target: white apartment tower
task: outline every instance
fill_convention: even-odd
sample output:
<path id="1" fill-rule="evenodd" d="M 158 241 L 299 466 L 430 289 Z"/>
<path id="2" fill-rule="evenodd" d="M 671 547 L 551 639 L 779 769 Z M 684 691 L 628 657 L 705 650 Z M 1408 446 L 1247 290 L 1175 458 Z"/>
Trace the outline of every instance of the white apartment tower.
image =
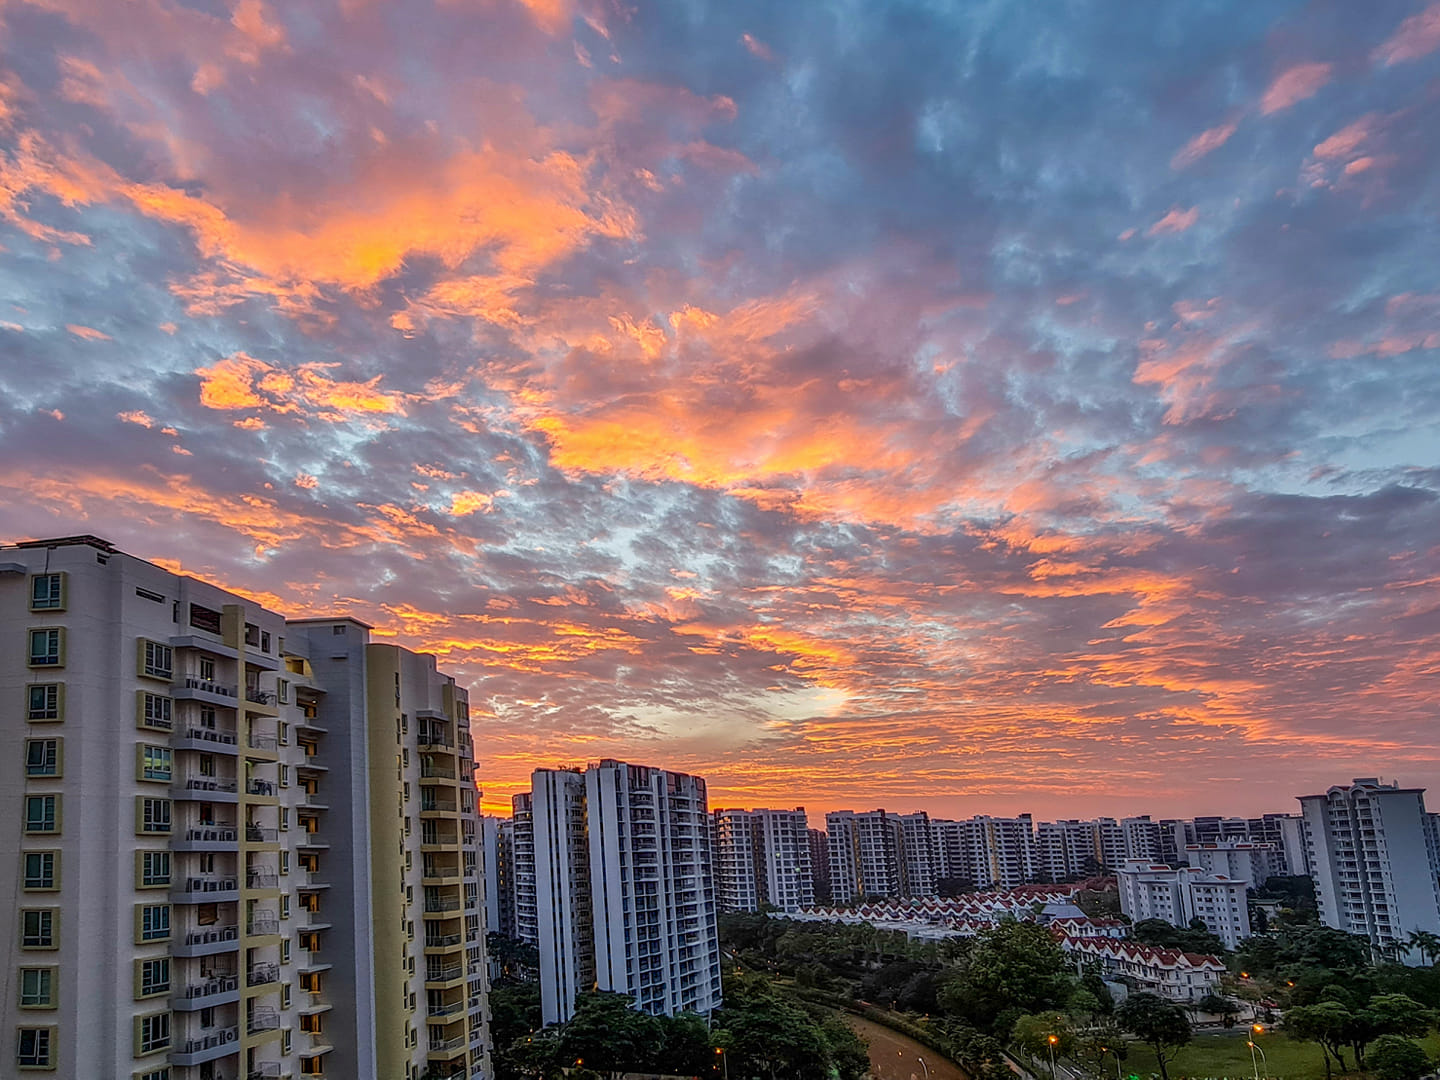
<path id="1" fill-rule="evenodd" d="M 654 1014 L 705 1013 L 721 1005 L 718 935 L 706 786 L 699 777 L 606 759 L 584 770 L 536 770 L 530 794 L 515 797 L 515 862 L 517 921 L 523 936 L 528 922 L 527 908 L 535 910 L 535 941 L 541 952 L 542 1015 L 546 1023 L 567 1020 L 573 1013 L 575 993 L 595 989 L 626 993 L 641 1010 Z M 531 880 L 530 904 L 518 889 Z"/>
<path id="2" fill-rule="evenodd" d="M 539 926 L 535 874 L 535 856 L 532 799 L 530 792 L 520 792 L 512 797 L 512 836 L 514 861 L 513 884 L 515 915 L 515 937 L 523 943 L 539 946 Z"/>
<path id="3" fill-rule="evenodd" d="M 0 548 L 0 698 L 13 704 L 0 718 L 11 771 L 1 770 L 0 908 L 6 990 L 0 1001 L 13 1036 L 10 1072 L 169 1080 L 230 1080 L 238 1076 L 417 1077 L 428 1068 L 461 1078 L 489 1076 L 482 890 L 474 859 L 474 767 L 463 691 L 435 671 L 433 658 L 368 643 L 368 627 L 346 618 L 294 623 L 250 600 L 119 552 L 95 537 L 72 537 Z M 447 979 L 430 981 L 431 884 L 447 903 L 439 924 L 459 935 L 456 946 L 438 950 Z M 445 862 L 442 876 L 422 880 L 419 857 Z"/>
<path id="4" fill-rule="evenodd" d="M 654 1014 L 705 1013 L 721 1006 L 719 950 L 709 832 L 710 822 L 705 781 L 696 776 L 606 759 L 585 773 L 596 974 L 598 988 L 628 994 L 640 1010 Z"/>
<path id="5" fill-rule="evenodd" d="M 537 769 L 532 775 L 531 804 L 534 860 L 533 869 L 543 1022 L 554 1023 L 571 1017 L 576 993 L 595 987 L 595 953 L 593 942 L 585 775 L 578 770 Z"/>
<path id="6" fill-rule="evenodd" d="M 896 897 L 903 895 L 904 830 L 898 815 L 881 810 L 862 812 L 843 810 L 826 814 L 832 895 L 836 903 L 844 903 L 856 898 L 869 896 Z"/>
<path id="7" fill-rule="evenodd" d="M 1156 918 L 1183 928 L 1197 918 L 1231 950 L 1241 941 L 1251 936 L 1246 883 L 1194 867 L 1175 868 L 1142 860 L 1128 860 L 1117 873 L 1121 911 L 1136 922 Z"/>
<path id="8" fill-rule="evenodd" d="M 717 902 L 720 911 L 757 911 L 765 904 L 784 911 L 796 911 L 815 902 L 807 817 L 803 808 L 791 810 L 758 809 L 754 810 L 724 809 L 713 811 L 713 857 Z"/>
<path id="9" fill-rule="evenodd" d="M 1336 785 L 1323 794 L 1300 797 L 1308 857 L 1313 873 L 1320 916 L 1326 925 L 1368 938 L 1376 949 L 1403 948 L 1411 931 L 1440 932 L 1440 887 L 1437 883 L 1436 820 L 1425 809 L 1423 788 L 1405 788 L 1373 778 L 1358 778 L 1349 786 Z"/>

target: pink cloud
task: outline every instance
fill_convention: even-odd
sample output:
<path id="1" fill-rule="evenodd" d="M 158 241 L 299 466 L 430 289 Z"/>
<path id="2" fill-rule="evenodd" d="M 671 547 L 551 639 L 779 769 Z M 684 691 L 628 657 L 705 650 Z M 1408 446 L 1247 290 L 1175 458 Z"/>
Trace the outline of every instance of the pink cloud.
<path id="1" fill-rule="evenodd" d="M 750 53 L 766 62 L 772 62 L 776 59 L 773 51 L 762 41 L 747 32 L 742 34 L 740 39 Z"/>
<path id="2" fill-rule="evenodd" d="M 1376 119 L 1376 114 L 1368 114 L 1333 134 L 1315 146 L 1313 152 L 1316 158 L 1324 160 L 1333 160 L 1351 157 L 1373 133 Z"/>
<path id="3" fill-rule="evenodd" d="M 1310 62 L 1291 67 L 1277 77 L 1266 90 L 1261 100 L 1261 112 L 1266 115 L 1285 110 L 1315 94 L 1332 79 L 1333 65 L 1328 63 Z"/>
<path id="4" fill-rule="evenodd" d="M 1237 130 L 1238 124 L 1232 121 L 1203 131 L 1188 141 L 1171 159 L 1171 168 L 1178 171 L 1188 167 L 1205 156 L 1224 145 Z"/>
<path id="5" fill-rule="evenodd" d="M 1183 210 L 1178 207 L 1172 207 L 1163 217 L 1150 226 L 1146 233 L 1147 236 L 1153 236 L 1182 233 L 1192 227 L 1198 219 L 1198 207 L 1192 207 L 1187 210 Z"/>
<path id="6" fill-rule="evenodd" d="M 1372 55 L 1373 59 L 1388 66 L 1421 58 L 1440 48 L 1440 3 L 1434 3 L 1421 12 L 1404 20 L 1388 40 L 1376 49 Z"/>

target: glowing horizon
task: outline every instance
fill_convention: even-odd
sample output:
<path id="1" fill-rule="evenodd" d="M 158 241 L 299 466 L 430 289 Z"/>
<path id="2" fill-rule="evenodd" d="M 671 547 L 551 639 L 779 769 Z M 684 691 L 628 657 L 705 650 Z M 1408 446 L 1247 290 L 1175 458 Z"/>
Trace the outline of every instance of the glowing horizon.
<path id="1" fill-rule="evenodd" d="M 1440 784 L 1440 138 L 1440 3 L 1167 5 L 667 4 L 602 0 L 0 0 L 0 539 L 94 532 L 128 551 L 248 594 L 289 617 L 346 612 L 438 662 L 470 689 L 486 809 L 501 810 L 535 767 L 613 757 L 704 775 L 715 805 L 1079 816 L 1258 814 L 1359 775 Z"/>

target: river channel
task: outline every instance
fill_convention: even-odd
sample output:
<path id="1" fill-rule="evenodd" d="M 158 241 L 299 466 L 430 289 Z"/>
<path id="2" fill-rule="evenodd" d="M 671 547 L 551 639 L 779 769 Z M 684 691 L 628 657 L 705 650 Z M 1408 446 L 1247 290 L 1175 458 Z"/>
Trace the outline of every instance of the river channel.
<path id="1" fill-rule="evenodd" d="M 846 1015 L 846 1022 L 868 1042 L 872 1077 L 876 1080 L 969 1080 L 968 1076 L 957 1067 L 918 1042 L 862 1017 Z"/>

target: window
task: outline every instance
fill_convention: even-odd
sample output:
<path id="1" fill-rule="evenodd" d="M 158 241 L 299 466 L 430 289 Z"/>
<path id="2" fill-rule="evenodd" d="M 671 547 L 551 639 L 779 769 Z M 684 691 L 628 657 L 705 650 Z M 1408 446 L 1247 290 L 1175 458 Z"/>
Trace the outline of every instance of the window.
<path id="1" fill-rule="evenodd" d="M 136 586 L 135 593 L 136 596 L 156 603 L 163 603 L 165 599 L 164 595 L 150 590 Z"/>
<path id="2" fill-rule="evenodd" d="M 173 677 L 173 655 L 171 647 L 145 639 L 143 647 L 141 674 L 151 677 L 169 680 Z"/>
<path id="3" fill-rule="evenodd" d="M 35 684 L 27 687 L 27 721 L 61 720 L 61 684 L 49 683 L 47 684 Z"/>
<path id="4" fill-rule="evenodd" d="M 301 1030 L 309 1034 L 321 1034 L 323 1031 L 323 1013 L 315 1013 L 317 1014 L 301 1015 Z"/>
<path id="5" fill-rule="evenodd" d="M 136 854 L 140 864 L 139 880 L 141 888 L 151 888 L 168 886 L 171 882 L 171 853 L 167 851 L 143 851 Z"/>
<path id="6" fill-rule="evenodd" d="M 64 610 L 64 578 L 61 573 L 35 574 L 31 579 L 31 588 L 30 611 Z"/>
<path id="7" fill-rule="evenodd" d="M 290 725 L 286 722 L 281 721 L 278 725 L 278 737 L 277 741 L 280 746 L 289 746 L 289 733 Z"/>
<path id="8" fill-rule="evenodd" d="M 20 968 L 20 1007 L 26 1009 L 52 1009 L 56 1007 L 54 991 L 54 968 Z"/>
<path id="9" fill-rule="evenodd" d="M 288 703 L 290 699 L 289 690 L 290 685 L 288 680 L 282 679 L 277 679 L 277 698 L 278 702 L 283 704 Z"/>
<path id="10" fill-rule="evenodd" d="M 279 863 L 280 872 L 282 875 L 290 873 L 290 852 L 287 850 L 281 850 L 279 853 L 280 856 Z"/>
<path id="11" fill-rule="evenodd" d="M 280 963 L 287 964 L 291 961 L 291 943 L 288 938 L 281 941 L 280 946 Z M 285 987 L 285 993 L 288 995 L 289 988 L 288 983 Z"/>
<path id="12" fill-rule="evenodd" d="M 29 633 L 29 664 L 33 667 L 57 667 L 63 664 L 63 628 L 46 628 L 44 629 L 32 629 Z"/>
<path id="13" fill-rule="evenodd" d="M 279 910 L 280 918 L 287 919 L 290 917 L 290 896 L 287 894 L 282 894 L 279 898 Z"/>
<path id="14" fill-rule="evenodd" d="M 172 779 L 173 769 L 173 754 L 170 748 L 148 744 L 140 746 L 140 779 L 148 781 L 159 781 L 168 782 Z"/>
<path id="15" fill-rule="evenodd" d="M 57 947 L 55 928 L 57 912 L 53 909 L 23 909 L 21 913 L 21 948 L 26 949 L 52 949 Z"/>
<path id="16" fill-rule="evenodd" d="M 280 1000 L 280 1010 L 288 1010 L 291 1006 L 291 1001 L 292 991 L 291 986 L 288 982 L 281 985 Z M 282 963 L 287 962 L 287 958 L 282 954 Z M 284 942 L 281 944 L 288 944 L 288 942 Z"/>
<path id="17" fill-rule="evenodd" d="M 171 1071 L 169 1065 L 155 1069 L 149 1070 L 136 1074 L 135 1080 L 171 1080 Z"/>
<path id="18" fill-rule="evenodd" d="M 33 795 L 25 797 L 25 833 L 54 833 L 59 831 L 60 795 Z"/>
<path id="19" fill-rule="evenodd" d="M 156 905 L 139 905 L 139 938 L 141 942 L 159 941 L 169 939 L 171 932 L 171 908 L 169 904 L 160 904 Z"/>
<path id="20" fill-rule="evenodd" d="M 138 1018 L 136 1022 L 137 1036 L 137 1055 L 144 1055 L 158 1052 L 167 1049 L 170 1044 L 170 1014 L 165 1012 Z"/>
<path id="21" fill-rule="evenodd" d="M 281 807 L 279 811 L 279 829 L 288 831 L 290 819 L 288 807 Z"/>
<path id="22" fill-rule="evenodd" d="M 214 706 L 202 705 L 200 711 L 200 723 L 202 727 L 213 731 L 217 726 L 216 719 L 217 715 Z"/>
<path id="23" fill-rule="evenodd" d="M 18 1030 L 17 1049 L 17 1065 L 21 1068 L 53 1068 L 55 1064 L 52 1028 L 22 1028 Z"/>
<path id="24" fill-rule="evenodd" d="M 289 787 L 289 766 L 281 762 L 278 769 L 279 787 Z"/>
<path id="25" fill-rule="evenodd" d="M 167 731 L 173 729 L 172 710 L 172 699 L 165 696 L 142 692 L 141 711 L 141 727 Z"/>
<path id="26" fill-rule="evenodd" d="M 170 988 L 170 961 L 168 956 L 137 961 L 136 998 L 143 998 L 155 996 L 168 992 Z"/>
<path id="27" fill-rule="evenodd" d="M 137 800 L 140 806 L 138 833 L 146 834 L 167 834 L 171 832 L 172 824 L 172 804 L 170 799 L 141 797 Z"/>
<path id="28" fill-rule="evenodd" d="M 60 764 L 60 739 L 26 739 L 26 777 L 57 777 L 61 775 Z"/>
<path id="29" fill-rule="evenodd" d="M 282 1029 L 280 1053 L 282 1057 L 288 1057 L 292 1052 L 292 1033 L 290 1029 Z M 288 1000 L 285 1001 L 281 1008 L 288 1008 Z M 289 987 L 288 985 L 284 987 L 285 994 L 288 995 Z"/>
<path id="30" fill-rule="evenodd" d="M 212 683 L 215 679 L 215 662 L 213 658 L 203 656 L 199 658 L 199 676 L 201 680 Z"/>
<path id="31" fill-rule="evenodd" d="M 342 636 L 347 633 L 347 629 L 345 625 L 334 625 L 332 628 L 332 636 Z"/>
<path id="32" fill-rule="evenodd" d="M 34 851 L 23 854 L 23 887 L 28 890 L 52 890 L 58 888 L 58 871 L 59 853 L 55 851 Z"/>
<path id="33" fill-rule="evenodd" d="M 271 644 L 271 634 L 267 631 L 262 631 L 260 637 L 260 647 L 261 651 L 268 654 L 272 651 Z"/>

